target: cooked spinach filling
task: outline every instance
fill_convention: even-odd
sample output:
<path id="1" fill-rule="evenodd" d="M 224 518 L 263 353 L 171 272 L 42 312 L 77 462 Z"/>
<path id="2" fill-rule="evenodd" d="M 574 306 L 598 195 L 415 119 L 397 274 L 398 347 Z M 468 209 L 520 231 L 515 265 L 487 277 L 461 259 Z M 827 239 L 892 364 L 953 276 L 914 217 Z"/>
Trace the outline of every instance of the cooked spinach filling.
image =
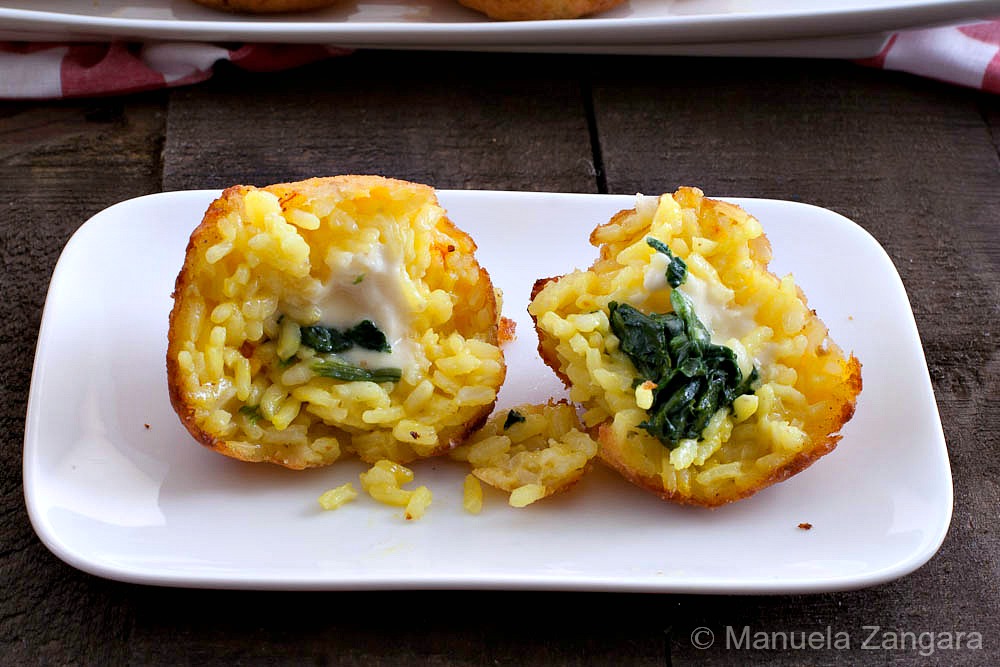
<path id="1" fill-rule="evenodd" d="M 239 408 L 239 413 L 246 417 L 250 424 L 255 425 L 258 420 L 262 418 L 258 405 L 244 405 Z"/>
<path id="2" fill-rule="evenodd" d="M 515 424 L 525 422 L 526 418 L 521 414 L 514 410 L 509 410 L 506 417 L 505 421 L 503 425 L 503 431 L 508 429 Z"/>
<path id="3" fill-rule="evenodd" d="M 379 383 L 400 381 L 402 374 L 402 370 L 398 368 L 385 368 L 367 369 L 340 360 L 327 358 L 315 360 L 310 367 L 318 375 L 349 382 L 356 381 L 369 381 Z"/>
<path id="4" fill-rule="evenodd" d="M 702 439 L 702 434 L 710 419 L 719 409 L 730 408 L 734 400 L 741 395 L 752 393 L 758 374 L 756 367 L 745 379 L 732 349 L 712 343 L 710 332 L 696 315 L 691 299 L 676 288 L 686 280 L 686 265 L 658 240 L 647 237 L 647 244 L 672 258 L 667 270 L 668 283 L 673 287 L 670 297 L 673 312 L 644 314 L 628 304 L 613 302 L 609 303 L 609 318 L 611 330 L 620 340 L 620 348 L 631 360 L 638 374 L 633 383 L 636 387 L 648 381 L 654 384 L 652 405 L 647 409 L 648 419 L 638 425 L 672 450 L 683 439 Z"/>
<path id="5" fill-rule="evenodd" d="M 391 348 L 385 335 L 371 320 L 364 320 L 347 329 L 339 329 L 320 325 L 304 326 L 300 328 L 301 344 L 311 348 L 320 354 L 334 355 L 357 347 L 377 352 L 391 353 Z M 318 375 L 348 382 L 359 381 L 370 381 L 378 383 L 400 381 L 402 374 L 402 369 L 393 367 L 379 368 L 364 368 L 334 357 L 316 358 L 311 364 L 312 370 Z"/>
<path id="6" fill-rule="evenodd" d="M 364 320 L 351 328 L 344 330 L 318 325 L 301 327 L 301 343 L 321 353 L 335 353 L 345 351 L 355 346 L 378 352 L 390 352 L 391 348 L 384 333 L 370 320 Z"/>
<path id="7" fill-rule="evenodd" d="M 675 256 L 666 244 L 656 238 L 650 237 L 646 237 L 646 243 L 655 250 L 667 256 L 670 261 L 667 268 L 666 273 L 667 282 L 672 288 L 676 288 L 686 280 L 687 274 L 687 267 L 685 262 L 680 258 Z"/>

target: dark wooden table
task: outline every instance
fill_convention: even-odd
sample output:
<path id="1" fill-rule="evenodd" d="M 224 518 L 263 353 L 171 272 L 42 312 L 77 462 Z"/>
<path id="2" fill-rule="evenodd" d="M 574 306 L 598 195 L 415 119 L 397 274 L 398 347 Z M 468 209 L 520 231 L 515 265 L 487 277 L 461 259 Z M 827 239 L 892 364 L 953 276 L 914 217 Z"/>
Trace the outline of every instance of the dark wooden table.
<path id="1" fill-rule="evenodd" d="M 288 72 L 252 75 L 224 65 L 203 85 L 123 98 L 0 104 L 0 256 L 0 426 L 5 454 L 0 473 L 0 664 L 372 664 L 609 665 L 724 664 L 1000 664 L 1000 461 L 1000 98 L 919 78 L 834 61 L 361 52 Z M 956 509 L 941 551 L 926 566 L 899 580 L 856 592 L 772 597 L 449 591 L 319 593 L 186 590 L 118 583 L 82 573 L 56 559 L 35 536 L 25 511 L 21 472 L 25 412 L 37 332 L 51 272 L 67 239 L 89 216 L 118 201 L 158 191 L 270 182 L 347 172 L 380 173 L 449 188 L 625 193 L 670 191 L 680 184 L 698 185 L 710 195 L 786 198 L 830 208 L 858 222 L 882 244 L 898 268 L 910 298 L 924 347 L 953 467 Z M 695 627 L 746 627 L 767 631 L 843 630 L 852 636 L 851 650 L 696 650 L 689 637 Z M 862 650 L 867 625 L 898 632 L 981 633 L 982 649 Z M 384 609 L 415 612 L 410 620 L 391 623 L 379 620 Z"/>

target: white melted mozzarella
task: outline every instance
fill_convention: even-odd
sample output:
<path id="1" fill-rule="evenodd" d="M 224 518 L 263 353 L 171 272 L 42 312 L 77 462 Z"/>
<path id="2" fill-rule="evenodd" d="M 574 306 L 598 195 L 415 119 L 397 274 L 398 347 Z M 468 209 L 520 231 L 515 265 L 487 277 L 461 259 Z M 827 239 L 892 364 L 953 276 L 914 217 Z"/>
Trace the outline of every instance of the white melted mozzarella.
<path id="1" fill-rule="evenodd" d="M 318 324 L 343 330 L 354 326 L 364 320 L 370 320 L 384 333 L 391 348 L 389 353 L 378 352 L 356 347 L 339 354 L 344 360 L 355 365 L 371 368 L 391 367 L 404 368 L 414 362 L 414 343 L 409 336 L 413 310 L 404 288 L 408 281 L 401 253 L 383 244 L 376 244 L 366 253 L 340 254 L 336 261 L 331 263 L 331 277 L 320 287 L 314 301 L 319 313 Z"/>
<path id="2" fill-rule="evenodd" d="M 711 333 L 712 342 L 721 345 L 731 338 L 742 339 L 756 327 L 755 309 L 747 306 L 739 307 L 731 304 L 734 296 L 731 290 L 722 285 L 708 282 L 688 271 L 687 280 L 678 288 L 692 299 L 696 315 Z"/>
<path id="3" fill-rule="evenodd" d="M 753 331 L 758 325 L 756 318 L 756 308 L 750 305 L 740 306 L 733 305 L 734 293 L 723 285 L 706 280 L 688 271 L 686 281 L 678 288 L 692 300 L 695 313 L 711 334 L 711 340 L 714 344 L 730 346 L 732 339 L 740 341 Z M 644 274 L 644 288 L 648 291 L 659 290 L 667 288 L 666 271 L 669 260 L 664 254 L 656 253 L 650 259 L 650 263 Z M 754 352 L 754 363 L 759 368 L 774 362 L 774 343 L 767 342 Z M 744 373 L 748 373 L 750 368 L 743 368 Z"/>
<path id="4" fill-rule="evenodd" d="M 665 289 L 668 285 L 666 274 L 670 261 L 668 257 L 664 254 L 657 252 L 650 257 L 650 262 L 644 273 L 643 287 L 648 293 Z"/>

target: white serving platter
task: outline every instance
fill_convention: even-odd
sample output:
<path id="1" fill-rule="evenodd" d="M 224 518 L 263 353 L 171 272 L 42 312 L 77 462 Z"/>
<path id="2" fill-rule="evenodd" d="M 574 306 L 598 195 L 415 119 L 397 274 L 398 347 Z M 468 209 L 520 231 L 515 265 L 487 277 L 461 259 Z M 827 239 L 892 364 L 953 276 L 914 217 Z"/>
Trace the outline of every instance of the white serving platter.
<path id="1" fill-rule="evenodd" d="M 836 212 L 800 203 L 757 199 L 730 199 L 758 217 L 772 242 L 776 274 L 792 273 L 840 345 L 863 361 L 864 390 L 837 449 L 800 474 L 743 501 L 713 511 L 667 504 L 599 466 L 569 492 L 518 510 L 507 506 L 504 494 L 488 492 L 483 513 L 474 517 L 461 508 L 461 486 L 468 467 L 445 458 L 414 463 L 417 483 L 430 487 L 435 498 L 423 519 L 406 523 L 398 510 L 363 497 L 335 511 L 322 512 L 316 499 L 325 490 L 356 479 L 365 466 L 352 461 L 303 472 L 231 460 L 194 443 L 170 408 L 165 379 L 166 330 L 172 290 L 189 236 L 217 191 L 185 191 L 144 196 L 109 207 L 82 225 L 64 248 L 52 278 L 40 328 L 25 431 L 23 480 L 27 506 L 34 529 L 53 554 L 81 570 L 116 580 L 170 586 L 251 589 L 490 589 L 718 593 L 804 593 L 859 588 L 905 576 L 930 559 L 944 539 L 953 509 L 950 465 L 923 352 L 906 292 L 890 259 L 869 233 Z M 516 321 L 517 336 L 507 349 L 509 372 L 497 409 L 564 396 L 562 387 L 537 356 L 534 331 L 525 309 L 533 280 L 588 266 L 596 253 L 586 240 L 592 227 L 634 203 L 634 196 L 443 190 L 439 195 L 451 218 L 477 240 L 479 259 L 505 294 L 504 314 Z"/>
<path id="2" fill-rule="evenodd" d="M 574 20 L 495 22 L 453 0 L 345 0 L 328 9 L 299 14 L 259 17 L 222 13 L 182 0 L 8 0 L 0 2 L 0 38 L 39 41 L 126 39 L 251 42 L 314 43 L 347 47 L 635 53 L 663 53 L 701 55 L 791 55 L 819 57 L 862 57 L 874 55 L 891 31 L 990 16 L 1000 13 L 999 0 L 781 0 L 633 0 L 598 15 Z"/>

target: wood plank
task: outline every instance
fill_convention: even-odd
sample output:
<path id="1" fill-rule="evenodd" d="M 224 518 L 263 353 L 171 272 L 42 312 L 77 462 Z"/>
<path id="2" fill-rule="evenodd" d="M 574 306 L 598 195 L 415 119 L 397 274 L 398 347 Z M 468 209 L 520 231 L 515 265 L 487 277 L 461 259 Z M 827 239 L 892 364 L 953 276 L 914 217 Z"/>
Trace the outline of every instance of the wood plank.
<path id="1" fill-rule="evenodd" d="M 989 128 L 993 144 L 996 148 L 999 155 L 1000 153 L 1000 96 L 984 93 L 978 97 L 979 106 Z"/>
<path id="2" fill-rule="evenodd" d="M 898 629 L 979 630 L 991 647 L 1000 641 L 995 625 L 985 624 L 974 610 L 995 608 L 1000 595 L 996 575 L 997 534 L 982 523 L 1000 507 L 996 483 L 1000 413 L 990 407 L 1000 393 L 1000 359 L 997 354 L 1000 269 L 1000 171 L 997 159 L 995 100 L 971 91 L 905 75 L 867 69 L 849 63 L 817 62 L 676 60 L 673 67 L 639 59 L 615 62 L 595 74 L 594 105 L 600 149 L 609 191 L 659 193 L 683 184 L 701 186 L 708 195 L 766 197 L 802 201 L 839 211 L 872 233 L 892 258 L 910 295 L 942 418 L 956 482 L 955 521 L 940 553 L 927 566 L 907 578 L 866 591 L 828 596 L 734 601 L 724 598 L 690 598 L 667 617 L 683 635 L 700 622 L 719 630 L 724 622 L 749 623 L 762 631 L 811 629 L 831 623 L 854 634 L 856 650 L 862 626 L 876 624 Z M 685 639 L 678 648 L 681 658 L 706 658 Z M 851 662 L 882 662 L 884 654 L 855 652 Z M 794 664 L 801 655 L 783 653 L 777 664 Z M 837 659 L 833 652 L 810 654 L 810 660 Z M 985 105 L 994 133 L 992 140 L 981 106 Z M 960 659 L 976 662 L 983 656 L 966 653 Z"/>
<path id="3" fill-rule="evenodd" d="M 666 191 L 683 182 L 701 186 L 711 195 L 778 197 L 827 206 L 856 220 L 882 243 L 898 267 L 912 299 L 949 444 L 956 483 L 956 518 L 940 554 L 906 579 L 861 591 L 811 596 L 748 597 L 437 591 L 315 594 L 180 590 L 113 583 L 76 571 L 51 555 L 32 533 L 21 498 L 20 456 L 8 456 L 0 468 L 0 572 L 0 664 L 253 664 L 608 665 L 721 664 L 866 664 L 923 660 L 917 651 L 860 651 L 865 625 L 912 631 L 981 631 L 986 649 L 936 653 L 930 660 L 962 665 L 1000 662 L 998 627 L 998 418 L 998 260 L 1000 108 L 996 98 L 904 75 L 870 70 L 848 63 L 660 58 L 615 58 L 463 54 L 458 68 L 455 54 L 362 52 L 281 74 L 248 74 L 225 66 L 207 84 L 123 100 L 0 105 L 0 192 L 5 212 L 0 247 L 0 351 L 9 361 L 0 381 L 0 428 L 8 451 L 19 451 L 35 341 L 48 278 L 65 241 L 87 217 L 112 203 L 146 192 L 270 182 L 348 171 L 378 172 L 444 187 L 626 193 Z M 727 628 L 794 632 L 826 628 L 851 633 L 852 651 L 698 651 L 689 638 L 698 626 L 709 627 L 722 642 Z M 591 154 L 592 128 L 601 151 Z"/>
<path id="4" fill-rule="evenodd" d="M 3 579 L 0 596 L 0 664 L 115 664 L 124 656 L 130 626 L 128 605 L 120 595 L 123 587 L 85 575 L 58 560 L 41 544 L 30 526 L 23 499 L 20 452 L 24 434 L 24 420 L 36 339 L 49 278 L 66 241 L 90 216 L 115 202 L 159 190 L 159 150 L 164 120 L 162 94 L 129 99 L 43 103 L 5 103 L 0 106 L 0 201 L 3 207 L 3 233 L 0 238 L 0 357 L 6 360 L 0 381 L 0 429 L 7 454 L 0 464 L 0 537 Z"/>
<path id="5" fill-rule="evenodd" d="M 454 55 L 427 53 L 398 54 L 364 51 L 289 72 L 265 75 L 228 70 L 206 85 L 178 91 L 172 96 L 164 169 L 164 189 L 222 187 L 237 183 L 264 184 L 342 173 L 373 173 L 423 182 L 439 188 L 498 189 L 593 192 L 596 188 L 577 64 L 567 58 L 512 56 L 504 59 L 477 54 L 461 54 L 462 68 L 457 70 Z"/>

